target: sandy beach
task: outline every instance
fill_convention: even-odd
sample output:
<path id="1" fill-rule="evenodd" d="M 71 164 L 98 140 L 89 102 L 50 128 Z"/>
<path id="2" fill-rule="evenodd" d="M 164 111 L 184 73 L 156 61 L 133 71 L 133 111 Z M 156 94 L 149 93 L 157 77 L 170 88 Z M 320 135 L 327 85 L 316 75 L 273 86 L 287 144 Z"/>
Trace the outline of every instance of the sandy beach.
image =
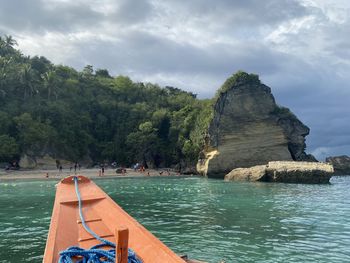
<path id="1" fill-rule="evenodd" d="M 74 170 L 64 169 L 60 173 L 57 169 L 45 170 L 36 169 L 30 170 L 12 170 L 8 171 L 2 170 L 0 172 L 0 181 L 15 180 L 59 180 L 70 175 L 83 175 L 87 177 L 95 179 L 112 178 L 131 177 L 154 176 L 172 176 L 179 175 L 175 172 L 171 171 L 167 173 L 167 169 L 158 169 L 160 170 L 147 169 L 145 172 L 135 171 L 132 169 L 127 169 L 125 174 L 116 173 L 115 169 L 109 168 L 105 169 L 103 176 L 100 172 L 101 170 L 97 168 L 92 168 L 90 169 L 81 169 L 74 172 Z"/>

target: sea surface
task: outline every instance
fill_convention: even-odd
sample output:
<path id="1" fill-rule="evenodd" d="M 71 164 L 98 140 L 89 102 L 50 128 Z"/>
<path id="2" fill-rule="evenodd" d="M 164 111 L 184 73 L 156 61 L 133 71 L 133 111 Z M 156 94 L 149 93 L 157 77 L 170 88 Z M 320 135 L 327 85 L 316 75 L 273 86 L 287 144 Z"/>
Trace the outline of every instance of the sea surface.
<path id="1" fill-rule="evenodd" d="M 266 183 L 240 183 L 194 177 L 182 178 L 168 177 L 146 178 L 131 178 L 96 180 L 97 184 L 101 187 L 119 204 L 129 213 L 177 253 L 186 254 L 193 258 L 215 263 L 222 262 L 274 262 L 304 262 L 333 263 L 350 262 L 350 176 L 333 177 L 329 185 L 280 184 Z M 0 262 L 41 262 L 47 236 L 54 199 L 56 181 L 11 181 L 0 183 Z"/>

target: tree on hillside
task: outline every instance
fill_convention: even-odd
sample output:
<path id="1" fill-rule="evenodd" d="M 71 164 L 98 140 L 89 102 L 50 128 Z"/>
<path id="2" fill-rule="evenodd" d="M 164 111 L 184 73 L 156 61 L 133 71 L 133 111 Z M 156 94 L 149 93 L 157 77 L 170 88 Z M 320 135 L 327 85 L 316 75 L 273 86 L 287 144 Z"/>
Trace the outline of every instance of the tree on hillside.
<path id="1" fill-rule="evenodd" d="M 197 99 L 194 94 L 172 87 L 161 88 L 158 84 L 134 82 L 127 76 L 110 76 L 108 69 L 98 69 L 94 72 L 93 65 L 88 65 L 81 71 L 62 65 L 55 65 L 43 56 L 26 56 L 16 49 L 13 38 L 0 37 L 0 135 L 8 135 L 3 138 L 5 149 L 15 141 L 18 151 L 18 156 L 26 153 L 34 155 L 48 154 L 56 157 L 74 161 L 91 158 L 93 162 L 109 162 L 114 161 L 128 165 L 134 162 L 147 162 L 152 165 L 166 166 L 175 165 L 183 160 L 194 163 L 201 144 L 203 131 L 207 121 L 205 114 L 208 110 L 209 104 Z"/>
<path id="2" fill-rule="evenodd" d="M 10 35 L 6 35 L 4 40 L 5 44 L 5 47 L 8 48 L 13 48 L 16 44 L 17 46 L 17 41 Z"/>
<path id="3" fill-rule="evenodd" d="M 58 79 L 56 73 L 52 70 L 43 74 L 42 77 L 44 81 L 44 85 L 47 91 L 47 100 L 49 101 L 51 97 L 51 95 L 54 95 L 57 101 L 58 94 L 56 88 L 57 90 L 58 83 Z"/>
<path id="4" fill-rule="evenodd" d="M 18 44 L 17 43 L 13 38 L 11 35 L 6 35 L 3 37 L 0 36 L 0 56 L 4 56 L 9 54 L 14 53 L 14 46 Z"/>
<path id="5" fill-rule="evenodd" d="M 149 161 L 157 167 L 159 161 L 154 158 L 156 153 L 157 145 L 157 134 L 156 136 L 157 129 L 154 128 L 151 122 L 147 121 L 139 125 L 138 131 L 131 133 L 127 136 L 127 143 L 131 156 L 133 156 L 135 161 L 140 161 L 145 162 L 145 166 L 151 164 L 146 162 Z"/>
<path id="6" fill-rule="evenodd" d="M 35 89 L 35 85 L 33 72 L 30 64 L 24 64 L 21 71 L 20 72 L 20 79 L 23 89 L 23 97 L 25 101 L 29 95 L 30 98 L 37 90 Z"/>
<path id="7" fill-rule="evenodd" d="M 95 75 L 98 77 L 108 78 L 112 78 L 109 73 L 107 69 L 98 69 L 95 71 Z"/>
<path id="8" fill-rule="evenodd" d="M 1 134 L 0 137 L 0 162 L 7 162 L 12 160 L 19 152 L 19 148 L 15 138 L 11 137 L 6 134 Z"/>
<path id="9" fill-rule="evenodd" d="M 34 120 L 29 113 L 24 113 L 19 116 L 14 118 L 18 132 L 18 137 L 21 150 L 25 153 L 32 155 L 39 155 L 49 146 L 51 137 L 55 134 L 52 128 L 49 123 L 44 123 Z"/>

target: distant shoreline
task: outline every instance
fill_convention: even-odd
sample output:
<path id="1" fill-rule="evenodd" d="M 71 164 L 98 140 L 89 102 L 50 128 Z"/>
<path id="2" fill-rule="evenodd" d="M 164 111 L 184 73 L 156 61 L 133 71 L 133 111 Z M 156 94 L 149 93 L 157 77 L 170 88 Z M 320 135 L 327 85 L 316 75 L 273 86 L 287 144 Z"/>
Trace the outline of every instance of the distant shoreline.
<path id="1" fill-rule="evenodd" d="M 100 176 L 101 169 L 96 168 L 84 169 L 76 170 L 75 174 L 74 170 L 64 169 L 60 173 L 57 169 L 39 170 L 20 170 L 0 171 L 0 182 L 5 181 L 18 180 L 22 181 L 27 180 L 53 180 L 58 181 L 70 175 L 83 175 L 89 178 L 94 179 L 103 179 L 122 178 L 139 177 L 172 176 L 180 176 L 179 174 L 171 170 L 166 168 L 157 170 L 152 169 L 148 169 L 143 172 L 137 171 L 139 170 L 134 171 L 133 169 L 126 169 L 126 173 L 124 174 L 115 173 L 116 169 L 109 168 L 105 169 L 104 174 Z"/>

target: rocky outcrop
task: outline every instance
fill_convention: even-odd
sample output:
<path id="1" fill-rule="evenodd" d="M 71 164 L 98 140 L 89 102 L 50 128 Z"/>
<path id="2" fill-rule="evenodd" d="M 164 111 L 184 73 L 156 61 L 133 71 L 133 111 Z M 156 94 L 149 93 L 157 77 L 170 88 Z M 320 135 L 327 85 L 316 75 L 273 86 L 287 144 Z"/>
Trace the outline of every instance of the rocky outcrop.
<path id="1" fill-rule="evenodd" d="M 332 164 L 336 175 L 350 175 L 350 157 L 345 155 L 341 155 L 343 156 L 328 157 L 326 158 L 326 162 Z"/>
<path id="2" fill-rule="evenodd" d="M 56 159 L 47 154 L 46 154 L 42 156 L 37 156 L 35 157 L 27 155 L 23 155 L 20 160 L 19 164 L 20 168 L 25 169 L 42 169 L 46 170 L 47 169 L 56 169 L 57 167 L 57 160 L 60 165 L 62 165 L 63 169 L 71 167 L 73 164 L 73 162 L 61 159 Z"/>
<path id="3" fill-rule="evenodd" d="M 224 177 L 224 180 L 227 181 L 258 181 L 266 175 L 266 170 L 267 166 L 265 165 L 257 165 L 259 166 L 255 166 L 248 168 L 237 168 L 233 170 Z"/>
<path id="4" fill-rule="evenodd" d="M 238 168 L 233 170 L 225 176 L 225 181 L 257 181 L 272 182 L 295 183 L 329 183 L 329 181 L 334 172 L 333 166 L 329 164 L 316 162 L 306 162 L 284 161 L 274 161 L 269 163 L 266 165 L 262 165 L 256 166 L 249 168 Z"/>
<path id="5" fill-rule="evenodd" d="M 214 109 L 213 119 L 209 125 L 205 146 L 197 165 L 197 169 L 200 174 L 210 177 L 222 178 L 234 168 L 245 168 L 265 164 L 270 161 L 278 161 L 282 160 L 297 161 L 316 161 L 315 158 L 305 153 L 305 136 L 309 134 L 309 128 L 296 118 L 297 117 L 286 108 L 277 105 L 269 87 L 261 83 L 257 75 L 249 74 L 242 72 L 238 72 L 226 81 L 218 93 L 217 99 Z"/>
<path id="6" fill-rule="evenodd" d="M 273 182 L 296 183 L 329 183 L 329 181 L 334 172 L 333 166 L 329 164 L 317 162 L 287 162 L 276 161 L 272 162 L 269 162 L 266 169 L 266 175 L 262 181 Z"/>
<path id="7" fill-rule="evenodd" d="M 31 169 L 36 168 L 36 160 L 33 158 L 25 154 L 26 155 L 24 155 L 20 158 L 19 165 L 22 168 L 27 169 Z"/>

